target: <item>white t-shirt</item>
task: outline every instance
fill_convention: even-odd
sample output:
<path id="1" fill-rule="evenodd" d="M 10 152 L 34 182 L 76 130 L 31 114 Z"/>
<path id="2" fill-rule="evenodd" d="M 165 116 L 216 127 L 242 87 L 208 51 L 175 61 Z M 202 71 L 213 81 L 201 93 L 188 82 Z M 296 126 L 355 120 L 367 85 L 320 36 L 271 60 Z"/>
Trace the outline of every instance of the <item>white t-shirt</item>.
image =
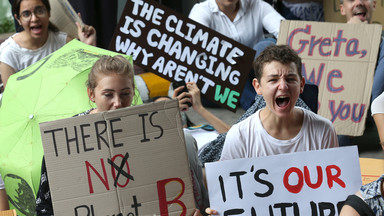
<path id="1" fill-rule="evenodd" d="M 3 180 L 0 173 L 0 190 L 4 189 L 4 187 L 5 189 Z"/>
<path id="2" fill-rule="evenodd" d="M 289 140 L 280 140 L 273 137 L 265 130 L 259 118 L 260 110 L 259 110 L 253 115 L 231 127 L 227 134 L 223 148 L 220 160 L 226 160 L 242 158 L 247 158 L 267 156 L 288 153 L 325 149 L 339 146 L 338 145 L 337 137 L 334 127 L 330 121 L 310 111 L 296 107 L 294 107 L 303 110 L 304 114 L 303 124 L 301 129 L 295 137 Z"/>
<path id="3" fill-rule="evenodd" d="M 15 42 L 13 38 L 17 33 L 10 37 L 1 44 L 0 49 L 0 62 L 4 63 L 8 65 L 13 68 L 16 72 L 20 71 L 36 62 L 57 50 L 66 44 L 67 37 L 67 33 L 61 32 L 55 33 L 49 30 L 49 35 L 47 40 L 45 44 L 41 47 L 35 50 L 32 50 L 21 47 Z"/>
<path id="4" fill-rule="evenodd" d="M 372 117 L 375 113 L 376 114 L 384 113 L 384 91 L 383 93 L 379 95 L 379 96 L 375 98 L 371 105 L 371 111 Z"/>
<path id="5" fill-rule="evenodd" d="M 280 22 L 285 19 L 270 5 L 262 0 L 240 0 L 240 8 L 233 22 L 222 12 L 220 10 L 215 0 L 207 0 L 207 1 L 200 3 L 194 5 L 190 12 L 189 17 L 190 18 L 202 24 L 253 49 L 258 42 L 264 39 L 263 27 L 277 38 L 280 26 Z"/>

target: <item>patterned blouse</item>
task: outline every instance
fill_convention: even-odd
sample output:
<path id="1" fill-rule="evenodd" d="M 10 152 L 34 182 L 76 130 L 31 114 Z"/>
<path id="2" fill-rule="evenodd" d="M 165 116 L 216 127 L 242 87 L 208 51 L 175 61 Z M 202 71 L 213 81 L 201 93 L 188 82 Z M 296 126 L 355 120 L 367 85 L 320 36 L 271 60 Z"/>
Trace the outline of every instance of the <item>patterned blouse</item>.
<path id="1" fill-rule="evenodd" d="M 384 173 L 379 179 L 375 181 L 368 184 L 364 185 L 360 188 L 360 191 L 364 200 L 373 211 L 376 216 L 383 216 L 384 214 L 384 198 L 382 192 L 381 194 L 382 183 L 384 179 Z"/>

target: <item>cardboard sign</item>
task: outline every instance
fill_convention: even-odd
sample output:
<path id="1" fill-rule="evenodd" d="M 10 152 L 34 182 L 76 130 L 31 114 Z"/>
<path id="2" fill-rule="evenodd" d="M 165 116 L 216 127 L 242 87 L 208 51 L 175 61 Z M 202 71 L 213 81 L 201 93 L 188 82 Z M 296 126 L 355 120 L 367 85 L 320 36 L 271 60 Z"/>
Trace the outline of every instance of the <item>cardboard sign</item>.
<path id="1" fill-rule="evenodd" d="M 302 74 L 306 80 L 319 86 L 319 107 L 318 114 L 332 121 L 336 129 L 337 134 L 346 135 L 360 136 L 364 133 L 366 116 L 370 102 L 374 73 L 376 65 L 381 33 L 381 26 L 374 24 L 363 24 L 357 25 L 315 22 L 293 21 L 283 21 L 281 25 L 279 38 L 277 44 L 286 44 L 296 51 L 302 59 Z"/>
<path id="2" fill-rule="evenodd" d="M 327 1 L 323 1 L 324 15 L 326 23 L 327 22 L 335 22 L 346 23 L 347 21 L 345 16 L 341 15 L 340 10 L 340 0 L 325 0 Z M 373 13 L 372 19 L 372 23 L 379 24 L 384 24 L 384 0 L 376 0 L 376 6 Z"/>
<path id="3" fill-rule="evenodd" d="M 347 147 L 279 155 L 264 157 L 232 160 L 209 163 L 205 163 L 206 169 L 210 202 L 211 208 L 217 210 L 220 215 L 271 215 L 293 216 L 306 215 L 327 215 L 332 216 L 337 215 L 340 207 L 347 196 L 356 192 L 361 185 L 361 180 L 357 147 Z"/>
<path id="4" fill-rule="evenodd" d="M 75 21 L 79 22 L 83 27 L 83 23 L 82 21 L 67 0 L 49 0 L 49 1 L 51 8 L 51 14 L 50 21 L 62 31 L 67 33 L 71 38 L 78 38 L 77 25 L 76 27 Z"/>
<path id="5" fill-rule="evenodd" d="M 184 215 L 191 215 L 195 208 L 189 167 L 187 157 L 183 130 L 177 101 L 166 101 L 162 102 L 121 109 L 114 111 L 99 113 L 44 123 L 40 125 L 54 210 L 55 215 Z"/>
<path id="6" fill-rule="evenodd" d="M 192 81 L 196 82 L 202 93 L 206 98 L 217 104 L 230 110 L 235 111 L 239 103 L 240 95 L 247 79 L 250 71 L 255 54 L 255 51 L 196 22 L 184 16 L 170 10 L 154 1 L 132 0 L 128 0 L 118 25 L 111 42 L 109 49 L 118 52 L 133 56 L 134 63 L 149 71 L 154 73 L 172 82 L 184 80 L 187 82 Z"/>
<path id="7" fill-rule="evenodd" d="M 378 179 L 383 173 L 384 175 L 384 161 L 383 159 L 363 158 L 358 159 L 360 160 L 361 173 L 363 185 L 367 184 Z"/>

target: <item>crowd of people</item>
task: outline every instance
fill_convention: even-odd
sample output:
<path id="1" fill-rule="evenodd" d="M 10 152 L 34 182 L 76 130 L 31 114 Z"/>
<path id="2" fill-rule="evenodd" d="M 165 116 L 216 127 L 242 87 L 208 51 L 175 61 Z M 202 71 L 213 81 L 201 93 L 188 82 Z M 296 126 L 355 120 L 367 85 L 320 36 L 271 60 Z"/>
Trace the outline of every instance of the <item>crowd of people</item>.
<path id="1" fill-rule="evenodd" d="M 279 35 L 280 20 L 289 19 L 265 1 L 259 0 L 208 0 L 195 4 L 188 17 L 255 50 L 257 54 L 239 103 L 246 111 L 236 124 L 230 126 L 210 112 L 203 106 L 200 95 L 200 90 L 193 81 L 175 89 L 171 99 L 178 99 L 181 113 L 191 108 L 187 104 L 191 104 L 192 109 L 208 121 L 221 135 L 198 151 L 194 138 L 190 134 L 185 133 L 187 153 L 194 185 L 198 185 L 198 190 L 194 190 L 196 210 L 193 215 L 217 214 L 218 212 L 210 208 L 205 184 L 203 163 L 207 162 L 266 156 L 339 147 L 339 141 L 331 121 L 313 113 L 299 96 L 304 90 L 305 82 L 301 72 L 301 57 L 287 45 L 276 45 L 276 39 Z M 51 7 L 48 0 L 14 0 L 12 4 L 12 13 L 16 21 L 24 30 L 9 37 L 0 47 L 0 73 L 5 89 L 9 77 L 55 51 L 73 39 L 53 25 L 49 20 Z M 93 66 L 87 82 L 87 93 L 90 101 L 95 104 L 95 108 L 76 115 L 86 115 L 130 106 L 135 99 L 134 92 L 135 88 L 133 66 L 123 57 L 118 55 L 114 57 L 102 56 Z M 384 214 L 384 175 L 377 180 L 364 186 L 355 194 L 348 197 L 339 215 L 373 215 L 380 216 Z M 384 43 L 382 39 L 380 46 L 378 59 L 372 89 L 372 115 L 376 124 L 381 144 L 384 149 Z M 349 24 L 371 23 L 376 0 L 340 0 L 340 13 L 345 16 Z M 37 215 L 53 215 L 53 210 L 44 158 L 42 164 L 42 181 L 37 195 L 36 206 Z M 96 28 L 76 23 L 78 28 L 78 39 L 85 43 L 96 46 Z M 0 175 L 0 210 L 9 209 L 4 183 Z M 285 9 L 294 8 L 292 1 L 283 1 Z M 293 9 L 289 14 L 295 14 Z M 185 87 L 188 91 L 182 92 Z"/>

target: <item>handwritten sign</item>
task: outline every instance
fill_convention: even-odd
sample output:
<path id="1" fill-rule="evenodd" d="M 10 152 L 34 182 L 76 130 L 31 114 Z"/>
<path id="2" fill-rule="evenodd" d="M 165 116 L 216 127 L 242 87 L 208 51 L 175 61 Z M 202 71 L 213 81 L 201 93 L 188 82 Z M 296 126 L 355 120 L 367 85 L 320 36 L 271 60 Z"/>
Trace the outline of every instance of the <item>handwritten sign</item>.
<path id="1" fill-rule="evenodd" d="M 281 26 L 278 44 L 287 44 L 300 55 L 303 60 L 302 69 L 302 74 L 306 80 L 319 86 L 319 107 L 318 114 L 332 121 L 338 134 L 347 135 L 359 136 L 363 134 L 365 127 L 365 122 L 368 109 L 370 102 L 374 73 L 376 65 L 381 32 L 381 26 L 374 24 L 363 24 L 359 25 L 295 21 L 284 21 Z"/>
<path id="2" fill-rule="evenodd" d="M 190 173 L 187 158 L 183 130 L 177 101 L 166 101 L 157 103 L 133 107 L 50 122 L 40 124 L 50 187 L 55 215 L 169 215 L 191 215 L 195 208 Z"/>
<path id="3" fill-rule="evenodd" d="M 239 103 L 240 96 L 251 68 L 253 59 L 255 55 L 255 51 L 196 22 L 184 16 L 170 10 L 154 1 L 132 0 L 128 0 L 117 28 L 112 39 L 109 49 L 118 52 L 133 56 L 134 63 L 170 81 L 179 81 L 183 80 L 196 82 L 203 95 L 215 103 L 230 110 L 235 111 Z"/>
<path id="4" fill-rule="evenodd" d="M 357 147 L 347 147 L 279 155 L 257 158 L 241 159 L 207 163 L 206 168 L 210 203 L 212 209 L 218 210 L 220 215 L 249 215 L 254 216 L 259 215 L 268 216 L 277 215 L 281 216 L 318 215 L 337 215 L 342 203 L 348 195 L 355 193 L 361 185 L 361 180 Z"/>
<path id="5" fill-rule="evenodd" d="M 376 180 L 382 175 L 384 174 L 384 160 L 382 159 L 364 158 L 360 158 L 361 175 L 363 184 L 364 185 Z"/>

